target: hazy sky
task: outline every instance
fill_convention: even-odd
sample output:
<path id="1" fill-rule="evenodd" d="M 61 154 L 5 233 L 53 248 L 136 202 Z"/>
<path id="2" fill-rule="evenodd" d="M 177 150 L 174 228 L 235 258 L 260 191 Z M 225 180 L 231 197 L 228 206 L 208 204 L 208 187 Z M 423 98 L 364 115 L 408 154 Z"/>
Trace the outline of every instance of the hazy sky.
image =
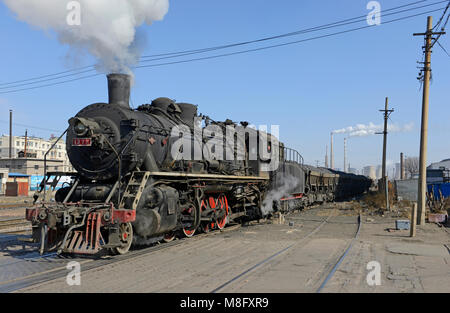
<path id="1" fill-rule="evenodd" d="M 411 19 L 303 43 L 228 57 L 135 70 L 135 84 L 131 94 L 134 107 L 161 96 L 199 105 L 199 110 L 217 120 L 249 121 L 254 124 L 280 125 L 281 140 L 287 145 L 299 150 L 307 162 L 315 165 L 317 160 L 323 162 L 331 131 L 359 124 L 382 124 L 381 110 L 387 95 L 395 111 L 390 122 L 400 126 L 413 125 L 412 130 L 390 134 L 387 159 L 398 163 L 400 151 L 409 156 L 418 156 L 422 96 L 417 76 L 423 38 L 413 37 L 412 33 L 426 31 L 426 14 Z M 169 11 L 164 20 L 138 29 L 146 39 L 144 55 L 194 49 L 250 40 L 300 30 L 366 14 L 368 1 L 350 0 L 299 1 L 295 0 L 266 1 L 258 0 L 229 0 L 225 1 L 191 0 L 187 1 L 171 1 Z M 28 125 L 28 134 L 47 137 L 65 129 L 68 119 L 89 103 L 107 101 L 106 79 L 103 75 L 91 78 L 45 88 L 6 94 L 0 85 L 0 133 L 8 133 L 8 110 L 14 109 L 15 123 Z M 68 48 L 60 44 L 51 30 L 45 33 L 20 21 L 0 1 L 0 38 L 4 39 L 0 53 L 0 84 L 58 72 L 76 67 L 90 65 L 96 62 L 88 54 L 68 52 Z M 450 58 L 436 45 L 432 58 L 433 78 L 431 88 L 429 130 L 429 161 L 434 162 L 450 157 L 448 138 L 450 130 L 449 116 Z M 348 142 L 348 157 L 351 167 L 381 164 L 382 136 L 352 137 Z M 365 25 L 366 21 L 352 25 L 245 47 L 188 57 L 201 57 L 307 38 Z M 335 135 L 335 166 L 343 168 L 343 135 Z M 445 3 L 395 16 L 382 17 L 382 21 L 442 7 Z M 380 1 L 383 10 L 415 1 Z M 450 52 L 450 40 L 448 35 L 441 39 L 441 44 Z M 25 127 L 15 125 L 14 135 L 24 135 Z M 435 23 L 443 12 L 433 12 Z M 420 5 L 437 2 L 429 0 Z"/>

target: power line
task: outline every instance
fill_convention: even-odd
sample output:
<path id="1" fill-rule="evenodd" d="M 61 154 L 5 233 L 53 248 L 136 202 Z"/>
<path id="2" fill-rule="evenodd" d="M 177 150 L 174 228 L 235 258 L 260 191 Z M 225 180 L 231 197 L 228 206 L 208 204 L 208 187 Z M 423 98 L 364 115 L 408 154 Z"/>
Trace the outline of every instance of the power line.
<path id="1" fill-rule="evenodd" d="M 36 126 L 34 126 L 23 124 L 17 123 L 13 123 L 13 125 L 26 128 L 40 130 L 52 132 L 62 133 L 62 131 L 53 129 L 44 128 Z M 9 124 L 9 121 L 0 120 L 0 123 L 4 123 Z"/>
<path id="2" fill-rule="evenodd" d="M 432 31 L 436 30 L 437 26 L 438 28 L 439 26 L 443 20 L 445 16 L 445 15 L 450 7 L 450 2 L 449 0 L 448 4 L 443 13 L 437 24 L 434 26 L 432 30 L 434 30 Z M 448 22 L 448 19 L 447 20 Z M 445 26 L 444 27 L 445 29 Z"/>
<path id="3" fill-rule="evenodd" d="M 217 50 L 226 49 L 246 45 L 284 38 L 332 28 L 339 27 L 366 20 L 366 15 L 362 15 L 357 17 L 356 17 L 305 29 L 269 37 L 248 41 L 199 49 L 189 50 L 152 55 L 142 56 L 140 63 L 149 62 L 172 58 L 176 58 L 189 55 L 209 52 Z M 22 86 L 45 82 L 87 73 L 95 70 L 95 65 L 85 67 L 37 77 L 5 83 L 0 83 L 0 89 L 9 89 Z M 408 4 L 388 9 L 382 11 L 384 16 L 392 15 L 436 5 L 448 1 L 446 0 L 440 1 L 429 4 L 408 9 L 397 12 L 386 14 L 383 12 L 388 12 L 422 3 L 430 0 L 421 0 Z"/>
<path id="4" fill-rule="evenodd" d="M 437 41 L 438 44 L 446 54 L 450 57 L 450 55 L 448 51 L 442 46 L 440 42 Z"/>
<path id="5" fill-rule="evenodd" d="M 356 31 L 369 28 L 375 25 L 368 25 L 366 26 L 360 27 L 338 32 L 328 34 L 290 42 L 274 45 L 257 48 L 235 52 L 205 57 L 185 60 L 163 63 L 157 64 L 145 65 L 133 67 L 135 69 L 143 68 L 160 66 L 177 64 L 198 61 L 211 59 L 229 56 L 258 51 L 279 47 L 291 45 L 305 42 L 325 38 Z M 426 14 L 442 10 L 443 8 L 434 10 L 420 13 L 388 21 L 382 23 L 387 24 Z"/>
<path id="6" fill-rule="evenodd" d="M 259 51 L 280 47 L 301 43 L 305 42 L 329 37 L 347 33 L 369 28 L 376 25 L 368 25 L 364 26 L 328 34 L 290 42 L 279 44 L 262 47 L 240 51 L 204 57 L 184 60 L 153 64 L 148 65 L 144 65 L 132 67 L 132 69 L 136 69 L 162 66 L 178 64 L 187 63 L 224 57 Z M 79 80 L 93 77 L 98 76 L 104 74 L 98 73 L 97 74 L 89 75 L 54 83 L 19 89 L 17 89 L 0 92 L 0 94 L 5 94 L 29 90 L 58 85 Z M 408 19 L 426 14 L 432 13 L 444 9 L 443 7 L 438 9 L 432 10 L 415 14 L 383 22 L 383 24 L 387 24 Z"/>
<path id="7" fill-rule="evenodd" d="M 440 38 L 445 31 L 445 29 L 449 21 L 450 15 L 450 13 L 449 13 L 445 22 L 441 29 L 441 34 L 440 32 L 436 38 L 435 38 L 433 43 L 432 43 L 431 47 L 433 47 L 436 42 L 442 50 L 450 57 L 450 56 L 449 52 L 445 49 L 439 41 Z M 450 1 L 449 1 L 442 15 L 437 24 L 433 27 L 433 31 L 437 29 L 442 22 L 445 17 L 446 14 L 450 7 Z"/>

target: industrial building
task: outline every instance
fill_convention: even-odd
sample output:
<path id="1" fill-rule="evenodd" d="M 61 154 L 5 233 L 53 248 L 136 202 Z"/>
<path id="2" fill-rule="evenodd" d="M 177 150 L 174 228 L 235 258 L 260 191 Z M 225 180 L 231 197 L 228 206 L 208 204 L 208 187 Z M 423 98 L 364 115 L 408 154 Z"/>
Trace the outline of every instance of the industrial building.
<path id="1" fill-rule="evenodd" d="M 11 157 L 10 156 L 10 141 L 9 136 L 3 135 L 0 139 L 0 168 L 7 169 L 11 172 L 15 172 L 30 175 L 44 175 L 44 157 L 47 152 L 52 146 L 56 142 L 57 138 L 52 136 L 49 140 L 37 137 L 17 136 L 12 136 Z M 64 141 L 60 140 L 51 151 L 47 154 L 47 170 L 52 171 L 73 172 L 74 170 L 68 158 Z"/>

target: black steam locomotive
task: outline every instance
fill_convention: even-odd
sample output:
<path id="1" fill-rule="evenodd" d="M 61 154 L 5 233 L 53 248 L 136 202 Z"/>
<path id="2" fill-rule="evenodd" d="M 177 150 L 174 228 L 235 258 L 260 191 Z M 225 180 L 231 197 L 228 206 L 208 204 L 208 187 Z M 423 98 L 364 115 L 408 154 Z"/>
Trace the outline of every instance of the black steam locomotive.
<path id="1" fill-rule="evenodd" d="M 33 224 L 33 238 L 41 244 L 41 252 L 52 251 L 63 253 L 96 254 L 105 249 L 117 254 L 126 253 L 134 242 L 170 241 L 180 235 L 190 237 L 199 231 L 207 232 L 213 229 L 222 229 L 231 221 L 240 222 L 262 218 L 276 211 L 303 207 L 312 203 L 327 201 L 362 194 L 370 185 L 370 181 L 364 177 L 305 166 L 299 153 L 283 146 L 274 135 L 252 129 L 245 121 L 238 124 L 231 121 L 217 122 L 198 114 L 196 105 L 179 103 L 167 98 L 159 98 L 134 110 L 129 107 L 130 77 L 122 74 L 110 74 L 108 78 L 109 103 L 95 103 L 86 107 L 70 120 L 65 134 L 68 156 L 77 173 L 46 173 L 35 199 L 34 207 L 27 209 L 26 217 Z M 54 190 L 62 176 L 72 176 L 72 182 L 66 187 Z M 54 202 L 50 200 L 54 193 Z"/>

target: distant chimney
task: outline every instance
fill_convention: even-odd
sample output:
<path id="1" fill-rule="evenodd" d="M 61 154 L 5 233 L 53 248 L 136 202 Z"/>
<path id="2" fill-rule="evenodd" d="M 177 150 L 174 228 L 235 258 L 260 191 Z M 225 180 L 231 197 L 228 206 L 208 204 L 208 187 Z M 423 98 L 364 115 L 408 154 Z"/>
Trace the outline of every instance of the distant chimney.
<path id="1" fill-rule="evenodd" d="M 108 80 L 108 85 L 109 103 L 119 105 L 123 107 L 130 108 L 129 103 L 131 83 L 131 76 L 124 74 L 110 74 L 106 76 Z"/>

